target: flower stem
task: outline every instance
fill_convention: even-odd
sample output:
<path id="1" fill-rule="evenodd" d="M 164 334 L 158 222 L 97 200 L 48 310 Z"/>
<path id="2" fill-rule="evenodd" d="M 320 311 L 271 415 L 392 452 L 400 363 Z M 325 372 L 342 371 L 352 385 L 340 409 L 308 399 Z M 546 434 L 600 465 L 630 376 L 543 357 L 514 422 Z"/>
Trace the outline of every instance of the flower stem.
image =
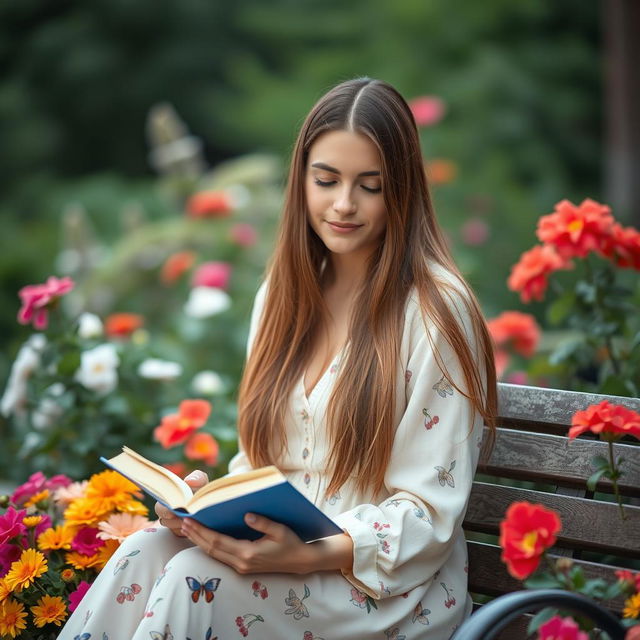
<path id="1" fill-rule="evenodd" d="M 608 440 L 609 463 L 611 472 L 610 477 L 613 486 L 614 492 L 619 507 L 622 520 L 626 520 L 627 517 L 624 511 L 618 484 L 617 480 L 620 474 L 620 473 L 615 464 L 613 446 L 613 440 Z"/>

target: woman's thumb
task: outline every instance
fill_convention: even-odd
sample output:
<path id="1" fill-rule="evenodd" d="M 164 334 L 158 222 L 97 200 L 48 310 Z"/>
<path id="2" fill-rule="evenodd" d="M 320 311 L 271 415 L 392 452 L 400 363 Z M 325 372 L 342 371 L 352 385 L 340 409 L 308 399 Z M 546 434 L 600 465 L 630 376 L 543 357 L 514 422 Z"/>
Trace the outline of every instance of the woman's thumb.
<path id="1" fill-rule="evenodd" d="M 192 488 L 197 488 L 205 485 L 208 481 L 207 474 L 200 470 L 195 470 L 184 478 L 185 482 Z"/>

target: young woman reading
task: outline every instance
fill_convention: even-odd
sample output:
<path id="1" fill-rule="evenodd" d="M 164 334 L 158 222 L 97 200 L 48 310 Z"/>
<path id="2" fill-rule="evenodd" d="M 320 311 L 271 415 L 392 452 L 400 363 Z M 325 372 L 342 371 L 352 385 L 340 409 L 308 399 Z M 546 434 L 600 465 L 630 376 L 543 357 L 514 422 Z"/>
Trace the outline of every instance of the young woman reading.
<path id="1" fill-rule="evenodd" d="M 256 299 L 251 322 L 248 358 L 239 393 L 239 452 L 230 465 L 230 474 L 274 463 L 300 491 L 342 527 L 344 533 L 306 544 L 283 525 L 249 513 L 245 522 L 264 535 L 255 542 L 233 539 L 156 506 L 162 526 L 128 537 L 102 572 L 60 634 L 61 640 L 188 639 L 332 640 L 447 639 L 470 611 L 466 576 L 467 550 L 461 527 L 477 461 L 484 423 L 493 428 L 496 405 L 496 386 L 491 343 L 477 301 L 454 264 L 435 217 L 426 182 L 417 131 L 410 109 L 397 91 L 384 82 L 363 78 L 339 84 L 319 100 L 304 122 L 294 150 L 277 246 Z"/>

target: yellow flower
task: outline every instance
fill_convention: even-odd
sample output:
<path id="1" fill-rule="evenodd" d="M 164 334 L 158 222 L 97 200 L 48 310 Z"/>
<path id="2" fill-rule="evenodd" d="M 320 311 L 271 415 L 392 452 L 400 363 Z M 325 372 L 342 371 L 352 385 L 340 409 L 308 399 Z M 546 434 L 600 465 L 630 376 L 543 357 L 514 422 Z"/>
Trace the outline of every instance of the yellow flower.
<path id="1" fill-rule="evenodd" d="M 0 604 L 7 599 L 12 592 L 6 582 L 5 578 L 0 578 Z"/>
<path id="2" fill-rule="evenodd" d="M 71 568 L 66 568 L 61 571 L 60 575 L 63 581 L 68 582 L 69 582 L 74 579 L 75 575 L 76 575 L 75 571 Z"/>
<path id="3" fill-rule="evenodd" d="M 141 495 L 138 488 L 130 481 L 117 472 L 109 470 L 94 475 L 90 478 L 85 494 L 87 498 L 96 500 L 99 504 L 101 509 L 105 512 L 116 510 L 121 510 L 132 501 L 132 494 Z"/>
<path id="4" fill-rule="evenodd" d="M 47 571 L 48 567 L 47 561 L 42 553 L 30 548 L 23 551 L 18 561 L 13 562 L 9 571 L 5 577 L 6 582 L 11 591 L 19 592 L 24 588 L 29 587 L 36 579 Z"/>
<path id="5" fill-rule="evenodd" d="M 79 528 L 85 526 L 92 526 L 105 518 L 110 509 L 104 509 L 100 502 L 87 497 L 74 500 L 65 511 L 64 516 L 67 526 L 71 528 Z"/>
<path id="6" fill-rule="evenodd" d="M 31 607 L 30 609 L 33 614 L 35 627 L 43 627 L 45 624 L 52 623 L 59 627 L 62 621 L 68 616 L 65 602 L 58 596 L 53 596 L 45 595 L 39 600 L 37 605 Z"/>
<path id="7" fill-rule="evenodd" d="M 0 636 L 9 636 L 14 639 L 20 632 L 26 628 L 26 624 L 25 620 L 27 614 L 22 603 L 16 601 L 10 598 L 4 601 L 0 606 Z"/>
<path id="8" fill-rule="evenodd" d="M 73 531 L 64 525 L 59 525 L 54 528 L 49 528 L 39 535 L 37 541 L 39 549 L 43 551 L 47 550 L 70 549 L 74 535 Z"/>
<path id="9" fill-rule="evenodd" d="M 640 592 L 635 594 L 629 598 L 625 602 L 625 606 L 623 610 L 623 618 L 636 618 L 640 617 Z"/>
<path id="10" fill-rule="evenodd" d="M 35 528 L 42 521 L 43 517 L 39 515 L 40 516 L 27 516 L 23 518 L 23 524 L 28 528 Z"/>
<path id="11" fill-rule="evenodd" d="M 24 503 L 24 507 L 28 507 L 35 506 L 40 502 L 45 500 L 49 498 L 50 494 L 49 490 L 45 489 L 45 490 L 35 494 L 29 498 L 29 500 Z"/>
<path id="12" fill-rule="evenodd" d="M 76 569 L 81 570 L 95 567 L 100 561 L 98 554 L 95 554 L 91 556 L 87 556 L 74 551 L 66 553 L 65 558 L 65 562 Z"/>

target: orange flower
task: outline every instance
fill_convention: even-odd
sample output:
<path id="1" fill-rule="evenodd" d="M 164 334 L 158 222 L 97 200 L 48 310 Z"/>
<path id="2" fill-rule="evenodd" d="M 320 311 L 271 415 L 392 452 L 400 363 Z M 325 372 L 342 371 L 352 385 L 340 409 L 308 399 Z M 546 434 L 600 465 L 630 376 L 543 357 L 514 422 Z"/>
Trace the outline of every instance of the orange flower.
<path id="1" fill-rule="evenodd" d="M 425 163 L 425 168 L 428 180 L 433 185 L 446 184 L 452 182 L 456 178 L 458 171 L 457 166 L 454 162 L 444 159 L 436 158 Z"/>
<path id="2" fill-rule="evenodd" d="M 632 227 L 623 227 L 617 223 L 612 226 L 610 237 L 604 247 L 603 252 L 606 256 L 614 261 L 617 266 L 624 268 L 632 268 L 640 271 L 640 232 Z"/>
<path id="3" fill-rule="evenodd" d="M 640 617 L 640 593 L 636 593 L 629 598 L 625 601 L 625 605 L 623 611 L 623 618 L 636 618 Z"/>
<path id="4" fill-rule="evenodd" d="M 547 287 L 547 278 L 552 272 L 562 269 L 569 269 L 573 266 L 569 261 L 561 257 L 551 245 L 538 245 L 522 254 L 518 263 L 514 266 L 508 279 L 508 287 L 513 291 L 519 292 L 523 302 L 528 302 L 533 299 L 542 300 Z"/>
<path id="5" fill-rule="evenodd" d="M 98 553 L 88 556 L 75 551 L 65 553 L 65 562 L 78 570 L 82 570 L 90 568 L 95 568 L 100 561 L 99 555 Z"/>
<path id="6" fill-rule="evenodd" d="M 54 528 L 49 528 L 39 535 L 37 540 L 38 548 L 43 551 L 62 549 L 70 549 L 74 535 L 73 531 L 64 525 L 59 525 Z"/>
<path id="7" fill-rule="evenodd" d="M 174 463 L 168 463 L 161 465 L 165 468 L 181 478 L 184 478 L 187 472 L 187 468 L 184 462 L 176 462 Z"/>
<path id="8" fill-rule="evenodd" d="M 30 497 L 24 504 L 24 507 L 36 506 L 38 503 L 48 499 L 50 495 L 48 488 L 44 490 L 39 492 Z"/>
<path id="9" fill-rule="evenodd" d="M 227 217 L 233 209 L 232 203 L 228 194 L 223 191 L 210 190 L 208 191 L 202 191 L 195 194 L 189 198 L 186 204 L 186 209 L 188 216 L 195 218 L 212 218 Z"/>
<path id="10" fill-rule="evenodd" d="M 61 577 L 63 581 L 68 582 L 72 581 L 75 577 L 76 576 L 76 572 L 71 568 L 64 568 L 60 573 L 60 577 Z"/>
<path id="11" fill-rule="evenodd" d="M 541 505 L 524 502 L 514 502 L 509 507 L 506 513 L 506 518 L 500 523 L 500 545 L 502 549 L 502 559 L 507 565 L 508 572 L 515 578 L 523 580 L 533 573 L 539 565 L 542 554 L 556 542 L 556 535 L 561 529 L 560 518 L 556 512 L 545 508 Z"/>
<path id="12" fill-rule="evenodd" d="M 115 337 L 127 337 L 144 325 L 144 320 L 141 315 L 133 313 L 115 313 L 108 316 L 105 320 L 105 332 L 108 336 Z"/>
<path id="13" fill-rule="evenodd" d="M 534 354 L 540 340 L 541 332 L 536 320 L 532 315 L 516 311 L 506 311 L 495 318 L 488 321 L 487 325 L 496 347 L 511 346 L 515 352 L 525 357 L 530 357 Z"/>
<path id="14" fill-rule="evenodd" d="M 117 472 L 111 470 L 108 470 L 95 474 L 90 478 L 86 490 L 86 500 L 95 501 L 100 511 L 104 513 L 116 510 L 128 510 L 127 507 L 132 500 L 132 495 L 141 495 L 137 486 L 129 480 Z"/>
<path id="15" fill-rule="evenodd" d="M 41 523 L 43 519 L 43 515 L 37 515 L 35 516 L 26 516 L 23 520 L 23 524 L 29 529 L 34 528 Z"/>
<path id="16" fill-rule="evenodd" d="M 104 545 L 100 548 L 97 554 L 96 561 L 94 567 L 96 571 L 101 571 L 118 548 L 120 546 L 120 542 L 118 540 L 110 539 L 111 540 L 106 540 Z"/>
<path id="17" fill-rule="evenodd" d="M 577 257 L 584 257 L 591 252 L 602 253 L 614 222 L 610 207 L 601 204 L 590 199 L 586 199 L 577 207 L 567 200 L 563 200 L 555 205 L 554 213 L 541 217 L 538 222 L 537 235 L 541 242 L 553 245 L 561 256 L 566 258 Z"/>
<path id="18" fill-rule="evenodd" d="M 170 255 L 165 262 L 162 267 L 160 275 L 161 282 L 166 285 L 172 284 L 178 280 L 182 274 L 192 267 L 196 258 L 196 253 L 192 251 L 181 251 Z"/>
<path id="19" fill-rule="evenodd" d="M 36 605 L 31 607 L 30 609 L 34 617 L 34 623 L 36 627 L 42 627 L 46 624 L 52 623 L 59 627 L 64 619 L 65 620 L 68 614 L 66 606 L 61 597 L 55 596 L 43 595 Z"/>
<path id="20" fill-rule="evenodd" d="M 7 584 L 5 578 L 0 578 L 0 604 L 8 598 L 12 591 Z"/>
<path id="21" fill-rule="evenodd" d="M 165 449 L 185 442 L 190 435 L 196 430 L 205 424 L 209 416 L 211 409 L 211 404 L 205 400 L 197 399 L 195 400 L 185 400 L 181 402 L 178 413 L 165 416 L 162 420 L 160 426 L 156 427 L 154 431 L 154 437 Z"/>
<path id="22" fill-rule="evenodd" d="M 110 509 L 105 509 L 101 501 L 85 497 L 77 499 L 71 503 L 64 512 L 65 521 L 67 526 L 73 530 L 85 526 L 92 526 L 104 518 Z"/>
<path id="23" fill-rule="evenodd" d="M 219 450 L 219 446 L 215 438 L 210 434 L 201 432 L 192 435 L 188 440 L 185 446 L 185 455 L 190 460 L 201 460 L 210 466 L 215 466 L 217 459 Z"/>
<path id="24" fill-rule="evenodd" d="M 572 425 L 569 431 L 569 439 L 574 438 L 588 431 L 597 434 L 601 434 L 605 440 L 615 440 L 624 435 L 631 435 L 640 439 L 640 414 L 623 406 L 612 404 L 605 400 L 596 405 L 592 405 L 582 411 L 577 411 L 572 418 Z"/>
<path id="25" fill-rule="evenodd" d="M 0 605 L 0 636 L 4 637 L 7 636 L 14 638 L 18 636 L 21 630 L 26 629 L 26 623 L 25 619 L 27 615 L 23 604 L 12 599 L 8 599 Z"/>
<path id="26" fill-rule="evenodd" d="M 28 587 L 39 577 L 47 571 L 48 565 L 44 555 L 32 548 L 28 548 L 23 551 L 20 557 L 17 561 L 13 562 L 9 571 L 5 577 L 6 584 L 12 591 L 19 592 Z"/>

